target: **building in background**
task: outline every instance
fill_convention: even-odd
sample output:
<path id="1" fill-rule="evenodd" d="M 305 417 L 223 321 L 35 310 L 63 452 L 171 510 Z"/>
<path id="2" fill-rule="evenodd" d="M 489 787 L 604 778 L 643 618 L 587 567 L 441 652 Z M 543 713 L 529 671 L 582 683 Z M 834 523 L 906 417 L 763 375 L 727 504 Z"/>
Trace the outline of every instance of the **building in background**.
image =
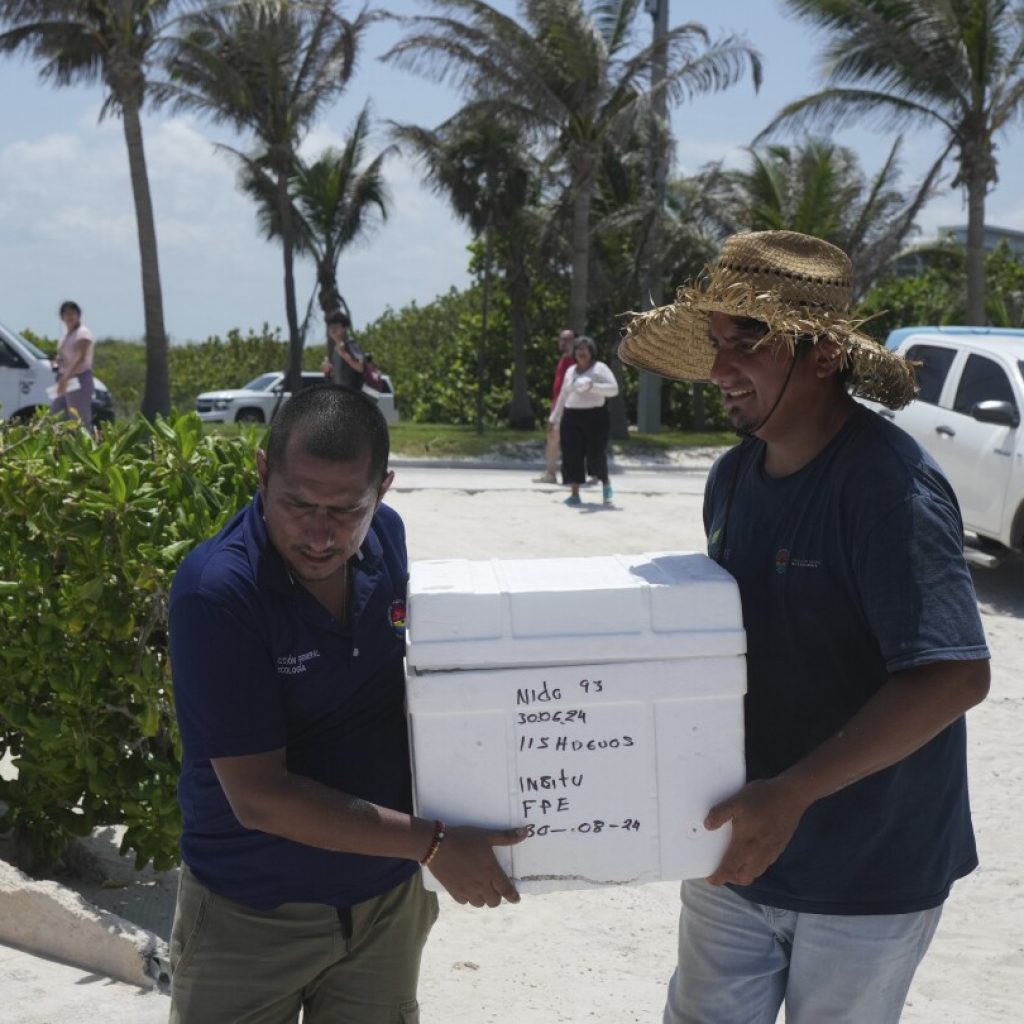
<path id="1" fill-rule="evenodd" d="M 917 243 L 896 256 L 889 267 L 890 275 L 896 277 L 910 277 L 923 273 L 935 260 L 937 253 L 952 247 L 962 249 L 966 246 L 967 225 L 940 226 L 934 239 Z M 994 250 L 999 243 L 1005 241 L 1018 260 L 1024 260 L 1024 231 L 991 225 L 985 225 L 983 246 L 986 253 Z"/>

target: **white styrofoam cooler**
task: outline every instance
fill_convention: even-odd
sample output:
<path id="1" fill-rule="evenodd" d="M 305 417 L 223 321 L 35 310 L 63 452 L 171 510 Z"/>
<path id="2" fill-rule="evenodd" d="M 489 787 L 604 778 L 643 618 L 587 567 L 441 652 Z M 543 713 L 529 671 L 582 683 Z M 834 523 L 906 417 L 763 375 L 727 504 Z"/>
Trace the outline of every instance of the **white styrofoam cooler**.
<path id="1" fill-rule="evenodd" d="M 702 824 L 709 807 L 744 784 L 743 697 L 745 690 L 745 640 L 738 589 L 731 575 L 701 553 L 679 552 L 561 559 L 416 562 L 411 566 L 407 644 L 407 702 L 417 814 L 450 823 L 491 827 L 532 826 L 532 836 L 518 846 L 495 848 L 500 862 L 522 893 L 706 876 L 715 868 L 728 840 L 729 828 L 708 833 Z"/>

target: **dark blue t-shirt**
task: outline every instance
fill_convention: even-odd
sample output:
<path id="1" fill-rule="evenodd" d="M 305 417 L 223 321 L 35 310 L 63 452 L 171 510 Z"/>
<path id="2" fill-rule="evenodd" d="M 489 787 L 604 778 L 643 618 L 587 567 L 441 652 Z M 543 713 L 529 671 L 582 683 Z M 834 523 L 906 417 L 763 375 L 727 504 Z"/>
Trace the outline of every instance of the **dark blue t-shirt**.
<path id="1" fill-rule="evenodd" d="M 764 443 L 754 439 L 729 451 L 716 463 L 707 483 L 704 514 L 709 554 L 738 579 L 747 639 L 746 753 L 748 779 L 770 778 L 787 769 L 839 730 L 895 672 L 941 661 L 983 659 L 989 657 L 971 579 L 962 554 L 962 523 L 954 494 L 936 465 L 905 432 L 860 405 L 839 433 L 813 461 L 791 476 L 772 480 L 763 473 Z M 936 906 L 944 900 L 952 882 L 977 866 L 967 789 L 964 718 L 960 719 L 903 761 L 811 805 L 780 859 L 750 886 L 734 888 L 756 902 L 806 912 L 849 914 L 904 913 Z"/>
<path id="2" fill-rule="evenodd" d="M 268 542 L 259 495 L 217 535 L 188 554 L 175 576 L 170 602 L 170 642 L 176 707 L 183 747 L 179 797 L 183 814 L 182 857 L 199 880 L 219 895 L 263 909 L 285 902 L 317 902 L 342 908 L 379 895 L 410 877 L 418 868 L 412 861 L 328 851 L 241 826 L 234 815 L 209 760 L 286 748 L 288 770 L 368 801 L 407 812 L 411 810 L 411 782 L 404 705 L 403 666 L 407 561 L 403 524 L 395 511 L 381 505 L 359 554 L 350 563 L 352 594 L 349 625 L 343 627 L 302 585 L 293 582 L 282 559 Z"/>

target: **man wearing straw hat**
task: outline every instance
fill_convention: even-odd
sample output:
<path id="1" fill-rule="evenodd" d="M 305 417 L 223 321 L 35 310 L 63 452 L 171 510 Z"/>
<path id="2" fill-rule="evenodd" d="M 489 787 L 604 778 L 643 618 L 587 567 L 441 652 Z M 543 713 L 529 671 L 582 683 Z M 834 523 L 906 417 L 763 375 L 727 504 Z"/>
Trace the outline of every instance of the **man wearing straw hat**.
<path id="1" fill-rule="evenodd" d="M 677 380 L 713 382 L 743 443 L 721 456 L 707 480 L 704 517 L 709 552 L 739 583 L 747 638 L 748 693 L 745 702 L 747 784 L 708 812 L 706 829 L 732 828 L 724 859 L 708 879 L 683 882 L 679 961 L 669 987 L 665 1024 L 773 1024 L 784 1001 L 788 1024 L 881 1024 L 898 1021 L 914 972 L 929 945 L 951 884 L 978 865 L 967 793 L 964 713 L 988 693 L 989 656 L 962 550 L 962 522 L 953 492 L 935 464 L 907 434 L 852 399 L 857 395 L 899 409 L 915 395 L 912 367 L 867 337 L 850 317 L 851 265 L 843 251 L 814 237 L 783 231 L 732 235 L 702 280 L 680 289 L 674 303 L 632 318 L 619 351 L 623 361 Z"/>

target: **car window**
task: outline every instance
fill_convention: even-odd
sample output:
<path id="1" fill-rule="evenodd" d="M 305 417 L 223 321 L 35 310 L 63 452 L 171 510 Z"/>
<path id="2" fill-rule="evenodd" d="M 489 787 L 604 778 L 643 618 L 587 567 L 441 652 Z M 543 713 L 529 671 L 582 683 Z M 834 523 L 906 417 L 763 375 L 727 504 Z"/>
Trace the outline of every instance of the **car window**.
<path id="1" fill-rule="evenodd" d="M 4 339 L 0 338 L 0 366 L 16 368 L 24 368 L 26 364 L 20 356 Z"/>
<path id="2" fill-rule="evenodd" d="M 46 360 L 50 359 L 45 353 L 27 339 L 0 324 L 0 334 L 4 333 L 13 335 L 16 339 L 35 359 Z M 23 359 L 17 365 L 24 365 Z"/>
<path id="3" fill-rule="evenodd" d="M 956 349 L 927 345 L 914 345 L 909 348 L 906 354 L 907 360 L 921 363 L 915 371 L 919 390 L 916 399 L 931 404 L 937 404 L 950 367 L 956 354 Z"/>
<path id="4" fill-rule="evenodd" d="M 243 386 L 244 390 L 262 391 L 269 390 L 277 381 L 280 375 L 276 373 L 267 373 L 259 376 Z"/>
<path id="5" fill-rule="evenodd" d="M 1008 377 L 1000 364 L 989 358 L 972 353 L 967 360 L 958 386 L 954 403 L 954 411 L 969 414 L 975 403 L 992 400 L 1008 402 L 1016 407 L 1013 391 Z"/>

